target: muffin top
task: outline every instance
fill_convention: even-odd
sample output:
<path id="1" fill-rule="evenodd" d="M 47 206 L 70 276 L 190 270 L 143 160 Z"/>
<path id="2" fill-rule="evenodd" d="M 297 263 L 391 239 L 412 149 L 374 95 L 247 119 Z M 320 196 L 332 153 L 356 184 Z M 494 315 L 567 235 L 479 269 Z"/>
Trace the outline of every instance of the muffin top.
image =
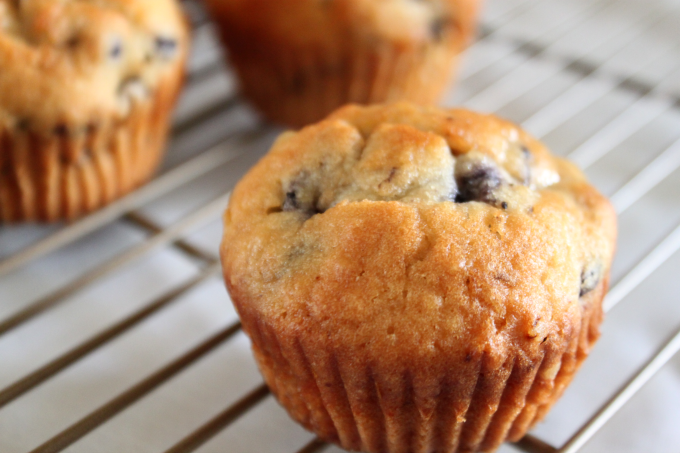
<path id="1" fill-rule="evenodd" d="M 452 40 L 467 42 L 473 34 L 478 0 L 279 0 L 275 2 L 268 0 L 207 0 L 208 5 L 218 17 L 240 31 L 251 31 L 254 40 L 278 41 L 301 45 L 329 44 L 346 45 L 349 37 L 377 41 L 388 40 L 394 44 L 407 46 Z"/>
<path id="2" fill-rule="evenodd" d="M 72 124 L 84 125 L 104 119 L 123 118 L 128 114 L 135 99 L 143 99 L 153 93 L 166 74 L 177 75 L 187 50 L 187 26 L 178 5 L 171 0 L 0 0 L 0 120 L 0 124 L 8 128 L 19 127 L 46 133 Z"/>
<path id="3" fill-rule="evenodd" d="M 466 357 L 487 352 L 504 358 L 510 348 L 537 357 L 550 347 L 562 348 L 580 324 L 583 304 L 602 302 L 615 246 L 615 214 L 609 202 L 587 183 L 582 173 L 571 164 L 550 154 L 543 145 L 514 125 L 500 119 L 463 110 L 445 110 L 402 103 L 386 106 L 344 107 L 320 123 L 281 136 L 270 151 L 235 188 L 226 214 L 222 253 L 225 275 L 232 297 L 241 310 L 252 310 L 266 322 L 277 323 L 278 329 L 309 330 L 356 353 L 367 350 L 375 357 L 393 354 L 399 360 L 436 354 L 441 349 Z"/>

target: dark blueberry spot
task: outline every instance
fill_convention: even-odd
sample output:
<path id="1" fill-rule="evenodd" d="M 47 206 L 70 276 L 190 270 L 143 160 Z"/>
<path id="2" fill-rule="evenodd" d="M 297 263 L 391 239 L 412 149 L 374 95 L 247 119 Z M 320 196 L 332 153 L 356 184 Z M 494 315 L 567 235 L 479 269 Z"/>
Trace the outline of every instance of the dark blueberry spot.
<path id="1" fill-rule="evenodd" d="M 296 211 L 300 209 L 300 205 L 295 191 L 290 191 L 286 193 L 286 197 L 283 206 L 283 211 L 286 212 Z"/>
<path id="2" fill-rule="evenodd" d="M 546 342 L 548 338 L 548 336 L 546 336 L 542 341 L 542 343 Z"/>
<path id="3" fill-rule="evenodd" d="M 121 41 L 117 40 L 116 40 L 111 47 L 109 51 L 109 58 L 116 60 L 120 58 L 122 56 L 123 52 L 123 45 Z"/>
<path id="4" fill-rule="evenodd" d="M 172 38 L 158 36 L 155 40 L 155 52 L 159 55 L 164 59 L 171 59 L 175 55 L 178 45 L 177 41 Z"/>
<path id="5" fill-rule="evenodd" d="M 600 281 L 601 275 L 601 266 L 598 264 L 587 266 L 583 268 L 581 275 L 581 283 L 580 288 L 579 297 L 582 297 L 593 290 L 597 287 Z"/>
<path id="6" fill-rule="evenodd" d="M 493 196 L 493 191 L 502 185 L 502 179 L 498 170 L 494 167 L 488 165 L 480 164 L 472 167 L 471 170 L 460 175 L 456 174 L 456 178 L 458 185 L 458 194 L 455 201 L 461 203 L 472 201 L 480 201 L 490 203 L 496 202 Z"/>
<path id="7" fill-rule="evenodd" d="M 322 213 L 325 211 L 318 206 L 320 194 L 318 188 L 307 172 L 304 171 L 299 174 L 283 188 L 285 196 L 282 201 L 281 210 L 284 212 L 295 212 L 303 214 L 308 218 L 316 214 Z"/>
<path id="8" fill-rule="evenodd" d="M 71 49 L 73 49 L 77 47 L 80 43 L 80 38 L 77 36 L 73 36 L 66 41 L 66 46 Z"/>
<path id="9" fill-rule="evenodd" d="M 501 204 L 502 209 L 506 210 L 507 208 L 508 210 L 508 203 L 504 201 Z"/>
<path id="10" fill-rule="evenodd" d="M 20 130 L 25 131 L 29 129 L 30 127 L 30 120 L 26 118 L 21 118 L 23 119 L 19 119 L 16 123 L 16 127 Z"/>
<path id="11" fill-rule="evenodd" d="M 67 136 L 69 132 L 67 126 L 63 124 L 59 124 L 55 126 L 53 130 L 54 134 L 58 136 L 63 137 Z"/>
<path id="12" fill-rule="evenodd" d="M 447 23 L 447 19 L 439 17 L 433 20 L 430 24 L 430 32 L 433 40 L 437 42 L 442 41 Z"/>
<path id="13" fill-rule="evenodd" d="M 290 84 L 289 86 L 292 93 L 299 94 L 303 92 L 305 88 L 306 84 L 305 77 L 303 73 L 298 72 L 294 74 L 293 78 L 290 80 Z"/>

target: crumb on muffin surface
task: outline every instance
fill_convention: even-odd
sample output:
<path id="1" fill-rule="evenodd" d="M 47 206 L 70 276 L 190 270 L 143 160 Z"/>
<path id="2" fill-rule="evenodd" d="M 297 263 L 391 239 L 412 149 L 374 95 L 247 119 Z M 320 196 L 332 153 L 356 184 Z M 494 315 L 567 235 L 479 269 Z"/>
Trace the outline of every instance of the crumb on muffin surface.
<path id="1" fill-rule="evenodd" d="M 0 122 L 9 128 L 21 128 L 49 134 L 66 124 L 86 125 L 116 117 L 124 120 L 135 101 L 149 98 L 166 73 L 176 73 L 187 51 L 187 28 L 178 6 L 170 0 L 126 0 L 80 1 L 28 0 L 22 1 L 0 0 L 0 88 Z"/>

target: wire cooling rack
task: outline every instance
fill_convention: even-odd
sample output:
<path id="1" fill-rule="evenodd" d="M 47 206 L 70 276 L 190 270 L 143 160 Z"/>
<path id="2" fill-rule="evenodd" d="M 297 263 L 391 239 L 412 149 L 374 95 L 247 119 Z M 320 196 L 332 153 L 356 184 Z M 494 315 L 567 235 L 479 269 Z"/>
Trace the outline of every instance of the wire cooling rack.
<path id="1" fill-rule="evenodd" d="M 194 24 L 194 48 L 187 87 L 177 113 L 171 148 L 164 168 L 154 181 L 105 209 L 69 225 L 0 227 L 0 452 L 293 452 L 340 451 L 319 441 L 290 420 L 264 387 L 248 350 L 249 346 L 223 289 L 216 252 L 221 232 L 219 217 L 237 180 L 266 150 L 279 130 L 261 123 L 237 95 L 230 70 L 223 65 L 213 27 L 198 4 L 190 1 L 183 2 Z M 680 3 L 676 0 L 489 0 L 484 12 L 479 39 L 468 51 L 458 87 L 445 103 L 496 113 L 518 122 L 560 154 L 569 157 L 585 169 L 592 181 L 612 200 L 620 216 L 619 250 L 613 270 L 603 337 L 565 395 L 542 424 L 518 444 L 502 446 L 501 452 L 677 452 L 680 445 L 680 320 L 680 106 Z"/>

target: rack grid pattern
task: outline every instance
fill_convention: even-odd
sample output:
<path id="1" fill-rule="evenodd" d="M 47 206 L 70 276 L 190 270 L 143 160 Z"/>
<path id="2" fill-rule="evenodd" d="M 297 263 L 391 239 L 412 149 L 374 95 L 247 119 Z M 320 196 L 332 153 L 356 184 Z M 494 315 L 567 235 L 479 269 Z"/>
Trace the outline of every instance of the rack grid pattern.
<path id="1" fill-rule="evenodd" d="M 198 2 L 183 1 L 194 27 L 194 51 L 190 62 L 188 84 L 179 107 L 166 166 L 152 182 L 104 209 L 70 225 L 0 227 L 0 452 L 218 451 L 273 451 L 310 453 L 332 448 L 292 424 L 274 403 L 248 355 L 247 341 L 221 287 L 219 261 L 215 251 L 220 232 L 219 217 L 238 178 L 264 153 L 279 130 L 261 123 L 236 93 L 233 75 L 224 65 L 213 27 Z M 669 0 L 488 0 L 477 42 L 470 47 L 457 88 L 444 103 L 497 113 L 518 122 L 557 152 L 575 161 L 611 199 L 621 218 L 621 241 L 605 306 L 609 313 L 603 340 L 549 419 L 519 443 L 502 447 L 502 451 L 573 453 L 588 449 L 589 443 L 661 371 L 672 365 L 670 381 L 680 383 L 680 308 L 675 307 L 680 286 L 676 273 L 680 262 L 680 96 L 680 2 Z M 662 419 L 671 419 L 663 426 L 640 423 L 639 437 L 654 431 L 657 440 L 644 439 L 654 452 L 679 439 L 680 393 L 674 393 Z M 636 319 L 655 333 L 650 339 L 632 329 Z M 616 353 L 617 336 L 627 340 L 621 354 Z M 626 440 L 627 432 L 613 434 Z"/>

